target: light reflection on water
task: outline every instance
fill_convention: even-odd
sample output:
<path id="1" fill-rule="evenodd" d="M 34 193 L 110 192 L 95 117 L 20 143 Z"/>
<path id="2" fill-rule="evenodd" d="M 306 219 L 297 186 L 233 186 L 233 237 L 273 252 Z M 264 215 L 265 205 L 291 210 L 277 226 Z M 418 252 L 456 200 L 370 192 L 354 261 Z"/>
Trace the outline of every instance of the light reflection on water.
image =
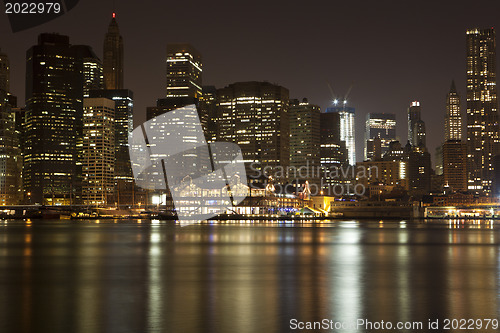
<path id="1" fill-rule="evenodd" d="M 423 321 L 439 318 L 499 318 L 499 223 L 487 220 L 467 221 L 460 220 L 396 221 L 284 221 L 279 223 L 268 221 L 209 221 L 185 227 L 163 221 L 35 221 L 28 223 L 21 221 L 0 221 L 0 332 L 290 332 L 289 321 L 293 318 L 303 321 L 329 319 L 346 322 L 362 318 L 374 321 Z"/>

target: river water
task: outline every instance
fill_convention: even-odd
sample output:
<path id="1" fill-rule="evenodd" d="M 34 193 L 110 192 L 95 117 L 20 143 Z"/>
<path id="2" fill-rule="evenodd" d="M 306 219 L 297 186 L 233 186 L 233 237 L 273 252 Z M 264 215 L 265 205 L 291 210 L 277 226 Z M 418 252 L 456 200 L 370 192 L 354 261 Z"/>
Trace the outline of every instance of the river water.
<path id="1" fill-rule="evenodd" d="M 92 333 L 97 332 L 239 332 L 383 332 L 362 325 L 360 320 L 373 323 L 423 323 L 407 330 L 391 330 L 395 332 L 495 332 L 492 321 L 485 331 L 486 320 L 500 318 L 500 225 L 487 220 L 466 222 L 460 221 L 327 221 L 309 222 L 221 221 L 181 227 L 171 222 L 142 220 L 124 221 L 101 220 L 95 221 L 34 220 L 30 221 L 0 221 L 0 332 Z M 472 319 L 481 321 L 482 329 L 464 330 L 443 330 L 446 320 Z M 323 320 L 328 320 L 332 329 L 298 330 Z M 439 330 L 428 329 L 429 321 L 438 322 Z"/>

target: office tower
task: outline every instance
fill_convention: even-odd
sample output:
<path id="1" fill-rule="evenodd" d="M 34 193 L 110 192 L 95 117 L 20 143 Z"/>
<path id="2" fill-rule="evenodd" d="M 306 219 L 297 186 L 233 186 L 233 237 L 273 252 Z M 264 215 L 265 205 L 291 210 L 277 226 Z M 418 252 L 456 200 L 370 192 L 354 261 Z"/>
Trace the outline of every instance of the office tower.
<path id="1" fill-rule="evenodd" d="M 174 44 L 167 44 L 167 52 L 166 95 L 167 98 L 180 98 L 188 100 L 186 105 L 195 103 L 202 96 L 202 58 L 200 53 L 190 44 L 176 43 Z"/>
<path id="2" fill-rule="evenodd" d="M 101 61 L 95 54 L 91 48 L 87 46 L 78 46 L 77 48 L 79 53 L 78 58 L 83 60 L 83 67 L 84 83 L 83 90 L 84 98 L 89 96 L 90 90 L 103 89 L 104 84 L 103 71 L 103 66 Z"/>
<path id="3" fill-rule="evenodd" d="M 206 139 L 208 143 L 215 142 L 217 134 L 217 108 L 216 104 L 217 90 L 214 86 L 203 86 L 202 96 L 200 99 L 199 106 L 198 110 L 201 123 L 204 130 Z"/>
<path id="4" fill-rule="evenodd" d="M 90 98 L 105 98 L 115 101 L 114 120 L 114 149 L 115 163 L 114 161 L 115 202 L 119 205 L 132 205 L 136 202 L 134 179 L 132 172 L 130 161 L 128 136 L 133 132 L 133 91 L 126 89 L 118 89 L 114 90 L 94 90 L 90 91 Z"/>
<path id="5" fill-rule="evenodd" d="M 296 177 L 309 181 L 309 183 L 320 186 L 320 174 L 319 169 L 321 160 L 320 155 L 320 110 L 319 106 L 309 103 L 305 97 L 301 103 L 296 99 L 290 100 L 289 110 L 290 128 L 290 166 L 298 170 L 299 168 L 306 169 L 300 175 L 296 175 Z"/>
<path id="6" fill-rule="evenodd" d="M 421 111 L 420 102 L 416 101 L 413 101 L 408 109 L 408 140 L 412 146 L 416 146 L 414 131 L 415 123 L 416 125 L 417 121 L 421 120 Z"/>
<path id="7" fill-rule="evenodd" d="M 341 106 L 337 106 L 335 107 L 330 107 L 326 109 L 326 113 L 335 112 L 339 113 L 340 117 L 340 140 L 345 142 L 348 155 L 348 161 L 350 165 L 356 165 L 355 133 L 355 110 L 353 107 Z"/>
<path id="8" fill-rule="evenodd" d="M 123 39 L 120 34 L 118 25 L 116 21 L 116 14 L 113 12 L 111 21 L 108 28 L 108 32 L 106 33 L 103 45 L 103 63 L 104 85 L 105 89 L 123 89 L 124 85 L 124 54 Z"/>
<path id="9" fill-rule="evenodd" d="M 444 143 L 442 147 L 443 165 L 444 185 L 449 187 L 455 191 L 467 191 L 467 177 L 466 144 L 457 140 L 449 140 Z"/>
<path id="10" fill-rule="evenodd" d="M 462 118 L 460 106 L 460 97 L 456 89 L 454 80 L 452 81 L 450 90 L 446 98 L 445 128 L 445 141 L 451 140 L 455 140 L 462 141 Z"/>
<path id="11" fill-rule="evenodd" d="M 365 144 L 364 159 L 367 160 L 373 157 L 374 151 L 374 146 L 373 141 L 376 137 L 380 138 L 381 155 L 385 154 L 389 148 L 389 143 L 396 140 L 396 118 L 395 114 L 389 113 L 370 113 L 366 116 Z"/>
<path id="12" fill-rule="evenodd" d="M 81 192 L 81 159 L 83 100 L 84 88 L 86 84 L 85 78 L 84 61 L 92 52 L 89 46 L 78 46 L 70 45 L 68 37 L 56 34 L 41 34 L 38 38 L 38 44 L 32 47 L 27 51 L 26 62 L 26 103 L 24 147 L 24 162 L 23 179 L 26 192 L 31 194 L 31 202 L 43 204 L 71 204 L 79 201 Z"/>
<path id="13" fill-rule="evenodd" d="M 202 97 L 202 60 L 201 55 L 194 47 L 189 44 L 183 44 L 177 43 L 175 44 L 167 44 L 166 75 L 166 97 L 157 100 L 157 107 L 148 107 L 146 112 L 148 121 L 149 120 L 163 113 L 192 104 L 196 104 L 201 123 L 202 121 L 205 129 L 206 131 L 208 118 L 202 113 L 199 107 L 199 102 Z"/>
<path id="14" fill-rule="evenodd" d="M 422 147 L 425 148 L 426 146 L 426 132 L 425 123 L 422 119 L 418 120 L 414 123 L 413 132 L 413 142 L 414 146 L 418 147 Z"/>
<path id="15" fill-rule="evenodd" d="M 271 176 L 275 173 L 276 167 L 286 168 L 289 164 L 289 116 L 288 112 L 289 92 L 286 88 L 266 82 L 238 82 L 217 90 L 217 97 L 218 141 L 227 141 L 236 143 L 240 146 L 245 160 L 249 177 L 254 177 L 259 173 L 255 170 L 261 170 L 267 166 Z"/>
<path id="16" fill-rule="evenodd" d="M 21 156 L 19 146 L 19 138 L 15 126 L 15 112 L 12 107 L 10 99 L 9 88 L 9 81 L 10 69 L 8 56 L 0 51 L 0 157 L 0 205 L 11 205 L 19 203 L 20 195 L 21 173 L 20 166 Z"/>
<path id="17" fill-rule="evenodd" d="M 466 42 L 467 96 L 467 136 L 468 190 L 482 190 L 489 191 L 492 181 L 494 167 L 492 161 L 493 157 L 499 153 L 499 124 L 496 81 L 496 42 L 495 29 L 471 29 L 466 31 Z"/>
<path id="18" fill-rule="evenodd" d="M 82 162 L 83 170 L 83 181 L 82 194 L 83 204 L 98 206 L 114 204 L 114 197 L 115 137 L 115 128 L 114 124 L 115 104 L 113 100 L 105 98 L 85 98 L 83 102 L 83 158 Z"/>
<path id="19" fill-rule="evenodd" d="M 339 171 L 341 167 L 345 167 L 348 163 L 348 159 L 347 150 L 345 146 L 345 142 L 340 140 L 340 114 L 336 112 L 332 112 L 328 113 L 320 113 L 320 160 L 322 169 L 323 189 L 327 191 L 326 194 L 332 194 L 333 192 L 332 188 L 337 185 L 344 183 L 340 176 L 338 178 L 336 171 Z"/>

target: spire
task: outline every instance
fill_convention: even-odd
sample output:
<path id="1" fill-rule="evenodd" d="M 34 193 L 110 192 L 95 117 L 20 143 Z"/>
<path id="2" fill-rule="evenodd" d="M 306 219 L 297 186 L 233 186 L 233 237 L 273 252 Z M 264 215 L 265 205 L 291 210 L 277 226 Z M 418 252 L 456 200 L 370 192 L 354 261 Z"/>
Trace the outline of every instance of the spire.
<path id="1" fill-rule="evenodd" d="M 451 84 L 450 93 L 457 93 L 454 79 L 453 79 Z"/>

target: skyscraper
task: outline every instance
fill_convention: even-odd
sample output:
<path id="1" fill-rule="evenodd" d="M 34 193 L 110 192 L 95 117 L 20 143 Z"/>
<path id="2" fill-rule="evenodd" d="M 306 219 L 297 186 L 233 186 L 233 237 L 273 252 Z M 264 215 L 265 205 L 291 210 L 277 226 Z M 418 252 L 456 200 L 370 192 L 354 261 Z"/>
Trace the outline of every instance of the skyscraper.
<path id="1" fill-rule="evenodd" d="M 115 132 L 114 119 L 115 103 L 113 100 L 104 98 L 85 98 L 83 104 L 83 157 L 82 161 L 83 169 L 83 180 L 82 197 L 84 205 L 93 205 L 97 206 L 113 204 L 114 202 L 115 145 Z"/>
<path id="2" fill-rule="evenodd" d="M 444 143 L 442 147 L 443 165 L 444 185 L 450 186 L 453 191 L 467 191 L 466 152 L 466 144 L 457 140 L 449 140 Z"/>
<path id="3" fill-rule="evenodd" d="M 345 146 L 345 142 L 340 140 L 340 114 L 336 112 L 320 113 L 320 159 L 323 170 L 323 189 L 327 190 L 326 194 L 333 194 L 332 187 L 341 183 L 340 177 L 335 177 L 335 171 L 346 165 L 348 162 L 347 150 Z"/>
<path id="4" fill-rule="evenodd" d="M 364 159 L 367 160 L 373 156 L 374 152 L 374 138 L 380 138 L 381 150 L 381 155 L 388 151 L 389 147 L 389 143 L 396 140 L 396 118 L 395 114 L 389 113 L 369 113 L 366 117 L 365 127 L 366 125 L 365 138 L 365 146 Z"/>
<path id="5" fill-rule="evenodd" d="M 416 138 L 415 134 L 414 133 L 415 129 L 415 125 L 417 121 L 421 120 L 421 111 L 420 102 L 416 101 L 413 101 L 408 109 L 408 140 L 412 146 L 416 146 L 415 138 Z"/>
<path id="6" fill-rule="evenodd" d="M 208 143 L 215 142 L 217 134 L 217 124 L 216 120 L 217 114 L 217 108 L 216 104 L 217 90 L 214 86 L 203 86 L 203 90 L 199 105 L 199 114 L 201 123 L 204 130 L 206 139 Z"/>
<path id="7" fill-rule="evenodd" d="M 202 58 L 200 53 L 191 44 L 177 43 L 167 45 L 167 57 L 166 62 L 167 66 L 166 81 L 166 98 L 180 98 L 189 100 L 186 105 L 195 103 L 202 96 Z"/>
<path id="8" fill-rule="evenodd" d="M 218 141 L 226 141 L 233 142 L 239 145 L 247 165 L 248 174 L 251 178 L 256 174 L 250 167 L 252 162 L 254 168 L 258 170 L 268 166 L 272 174 L 277 166 L 285 168 L 289 165 L 289 103 L 289 92 L 286 88 L 266 82 L 238 82 L 217 90 L 217 103 Z"/>
<path id="9" fill-rule="evenodd" d="M 128 138 L 133 129 L 133 92 L 127 89 L 119 89 L 115 90 L 94 90 L 90 91 L 90 98 L 105 98 L 115 101 L 114 118 L 114 160 L 115 202 L 121 205 L 124 204 L 131 205 L 135 203 L 134 193 L 135 189 L 133 176 L 130 161 Z"/>
<path id="10" fill-rule="evenodd" d="M 351 166 L 356 164 L 355 131 L 355 110 L 353 107 L 349 107 L 345 106 L 340 106 L 330 107 L 326 109 L 326 113 L 335 112 L 339 113 L 340 117 L 340 140 L 345 142 L 346 147 L 348 156 L 348 162 Z"/>
<path id="11" fill-rule="evenodd" d="M 413 142 L 414 146 L 419 147 L 426 147 L 426 130 L 425 123 L 422 119 L 418 120 L 414 123 L 413 132 Z"/>
<path id="12" fill-rule="evenodd" d="M 15 113 L 9 100 L 9 83 L 10 69 L 8 56 L 0 51 L 0 158 L 0 205 L 10 205 L 19 203 L 20 195 L 20 184 L 21 176 L 20 163 L 21 155 L 19 147 L 19 138 L 15 126 Z"/>
<path id="13" fill-rule="evenodd" d="M 31 203 L 50 204 L 68 204 L 78 202 L 81 192 L 81 159 L 83 100 L 84 90 L 86 86 L 84 60 L 93 53 L 90 47 L 70 45 L 68 37 L 56 34 L 41 34 L 38 39 L 38 44 L 28 49 L 26 57 L 26 96 L 24 158 L 23 178 L 25 190 L 31 194 Z"/>
<path id="14" fill-rule="evenodd" d="M 494 173 L 493 158 L 499 153 L 499 124 L 496 79 L 496 30 L 492 29 L 471 29 L 466 31 L 466 42 L 467 98 L 467 136 L 468 190 L 482 190 L 489 191 L 492 183 Z"/>
<path id="15" fill-rule="evenodd" d="M 108 27 L 108 32 L 106 33 L 103 45 L 103 62 L 104 84 L 105 89 L 123 89 L 124 85 L 124 54 L 123 39 L 120 34 L 118 25 L 116 21 L 116 14 L 112 13 L 112 19 Z"/>
<path id="16" fill-rule="evenodd" d="M 289 111 L 290 125 L 290 166 L 297 168 L 306 168 L 307 171 L 305 176 L 310 183 L 315 183 L 319 186 L 320 174 L 316 171 L 319 170 L 321 160 L 320 155 L 320 110 L 319 106 L 309 103 L 306 98 L 301 102 L 295 99 L 290 101 Z"/>
<path id="17" fill-rule="evenodd" d="M 460 106 L 460 97 L 456 89 L 454 80 L 452 81 L 450 90 L 446 98 L 445 128 L 445 141 L 451 140 L 455 140 L 462 141 L 462 118 Z"/>

